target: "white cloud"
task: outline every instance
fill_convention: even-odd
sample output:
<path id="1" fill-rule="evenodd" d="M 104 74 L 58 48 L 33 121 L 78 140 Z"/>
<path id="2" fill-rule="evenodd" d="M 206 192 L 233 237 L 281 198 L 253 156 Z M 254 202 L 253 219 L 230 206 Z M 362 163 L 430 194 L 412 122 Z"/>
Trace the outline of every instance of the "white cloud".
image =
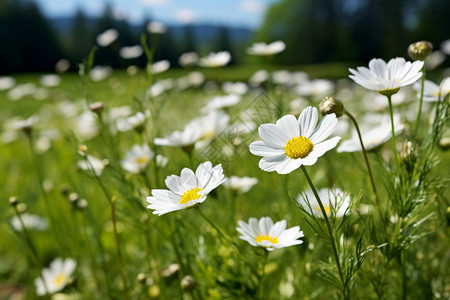
<path id="1" fill-rule="evenodd" d="M 170 0 L 140 0 L 140 1 L 143 5 L 150 6 L 165 6 L 169 4 Z"/>
<path id="2" fill-rule="evenodd" d="M 176 19 L 181 23 L 186 24 L 194 22 L 196 18 L 196 15 L 194 11 L 190 9 L 181 9 L 176 12 Z"/>
<path id="3" fill-rule="evenodd" d="M 257 0 L 244 0 L 240 2 L 239 6 L 241 11 L 252 13 L 264 13 L 266 9 L 266 5 L 263 3 Z"/>

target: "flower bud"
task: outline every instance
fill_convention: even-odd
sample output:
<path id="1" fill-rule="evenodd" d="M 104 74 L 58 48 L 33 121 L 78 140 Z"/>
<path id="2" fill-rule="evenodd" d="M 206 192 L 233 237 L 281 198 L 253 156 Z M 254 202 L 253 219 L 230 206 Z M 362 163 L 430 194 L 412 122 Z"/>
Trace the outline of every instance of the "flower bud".
<path id="1" fill-rule="evenodd" d="M 79 198 L 79 195 L 76 193 L 71 193 L 68 198 L 71 203 L 76 204 Z"/>
<path id="2" fill-rule="evenodd" d="M 19 203 L 17 206 L 17 211 L 21 213 L 25 212 L 27 208 L 27 205 L 24 203 Z"/>
<path id="3" fill-rule="evenodd" d="M 335 113 L 337 118 L 341 116 L 345 113 L 345 109 L 343 103 L 339 100 L 333 97 L 325 97 L 321 102 L 319 105 L 320 112 L 324 115 L 334 113 Z"/>
<path id="4" fill-rule="evenodd" d="M 77 203 L 76 208 L 80 210 L 81 210 L 85 209 L 88 205 L 88 203 L 86 199 L 81 199 L 77 201 Z"/>
<path id="5" fill-rule="evenodd" d="M 19 200 L 18 198 L 13 196 L 14 197 L 10 197 L 9 200 L 9 204 L 14 207 L 18 205 L 19 204 Z"/>
<path id="6" fill-rule="evenodd" d="M 188 275 L 182 279 L 180 284 L 181 288 L 185 291 L 191 291 L 195 288 L 196 284 L 196 282 L 194 278 L 192 276 Z"/>
<path id="7" fill-rule="evenodd" d="M 90 110 L 94 112 L 95 113 L 99 114 L 103 111 L 104 107 L 104 106 L 103 102 L 95 102 L 89 105 Z"/>
<path id="8" fill-rule="evenodd" d="M 146 275 L 143 273 L 139 273 L 137 276 L 137 281 L 141 283 L 145 283 L 147 279 Z"/>
<path id="9" fill-rule="evenodd" d="M 180 266 L 177 264 L 172 264 L 167 267 L 168 268 L 163 269 L 161 273 L 162 277 L 170 278 L 176 274 L 180 269 Z"/>
<path id="10" fill-rule="evenodd" d="M 427 41 L 420 41 L 410 45 L 408 48 L 408 53 L 409 57 L 413 60 L 420 60 L 424 61 L 431 53 L 433 49 L 433 44 Z"/>
<path id="11" fill-rule="evenodd" d="M 450 149 L 450 137 L 446 137 L 442 138 L 439 142 L 439 146 L 442 150 L 446 150 Z"/>
<path id="12" fill-rule="evenodd" d="M 450 206 L 448 206 L 446 210 L 447 223 L 450 227 Z"/>
<path id="13" fill-rule="evenodd" d="M 408 171 L 411 172 L 413 171 L 414 165 L 416 161 L 415 147 L 411 141 L 405 141 L 402 148 L 401 157 L 403 163 Z"/>

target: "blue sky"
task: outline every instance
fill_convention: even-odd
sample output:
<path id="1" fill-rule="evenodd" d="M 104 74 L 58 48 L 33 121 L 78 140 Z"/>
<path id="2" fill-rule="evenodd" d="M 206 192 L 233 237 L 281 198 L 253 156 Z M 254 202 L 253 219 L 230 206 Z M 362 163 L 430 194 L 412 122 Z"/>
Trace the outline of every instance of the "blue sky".
<path id="1" fill-rule="evenodd" d="M 46 16 L 51 17 L 71 16 L 80 7 L 88 16 L 97 16 L 101 14 L 104 8 L 105 3 L 109 3 L 113 8 L 114 13 L 119 17 L 125 18 L 132 23 L 140 23 L 145 17 L 171 24 L 191 22 L 216 24 L 234 26 L 243 26 L 253 28 L 257 27 L 262 23 L 267 6 L 279 0 L 32 0 L 38 3 L 42 11 Z"/>

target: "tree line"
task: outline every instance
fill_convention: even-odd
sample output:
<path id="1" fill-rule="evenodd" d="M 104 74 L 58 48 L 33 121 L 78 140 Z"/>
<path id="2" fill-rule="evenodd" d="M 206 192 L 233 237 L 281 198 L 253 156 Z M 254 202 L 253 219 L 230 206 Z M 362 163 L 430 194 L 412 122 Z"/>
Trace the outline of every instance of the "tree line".
<path id="1" fill-rule="evenodd" d="M 421 40 L 431 41 L 438 49 L 441 42 L 450 38 L 450 0 L 282 0 L 269 8 L 264 22 L 257 34 L 257 39 L 265 41 L 281 39 L 285 41 L 287 45 L 286 51 L 275 59 L 278 63 L 296 64 L 335 61 L 367 61 L 375 57 L 389 58 L 406 54 L 407 47 L 410 43 Z"/>
<path id="2" fill-rule="evenodd" d="M 294 65 L 298 64 L 335 61 L 356 61 L 365 62 L 374 57 L 388 58 L 405 54 L 407 45 L 417 40 L 428 40 L 438 46 L 444 40 L 449 39 L 450 17 L 450 0 L 282 0 L 274 4 L 268 9 L 262 26 L 252 35 L 245 39 L 235 39 L 227 27 L 218 27 L 216 32 L 210 40 L 199 43 L 195 38 L 196 30 L 192 24 L 180 28 L 168 27 L 166 33 L 155 36 L 146 31 L 147 20 L 140 26 L 131 26 L 126 21 L 114 18 L 110 7 L 106 6 L 104 14 L 95 20 L 86 17 L 82 10 L 78 11 L 72 19 L 69 27 L 63 30 L 45 18 L 35 3 L 27 0 L 0 0 L 0 74 L 16 72 L 45 71 L 54 70 L 55 63 L 62 58 L 69 59 L 72 69 L 87 56 L 92 46 L 96 44 L 96 37 L 107 29 L 114 28 L 120 33 L 117 42 L 110 47 L 99 48 L 95 58 L 95 64 L 105 64 L 114 67 L 124 67 L 132 63 L 141 66 L 145 66 L 145 57 L 129 61 L 122 60 L 118 54 L 118 47 L 140 44 L 140 35 L 145 32 L 147 42 L 155 49 L 154 60 L 168 59 L 172 66 L 177 66 L 178 57 L 184 52 L 195 51 L 205 54 L 210 51 L 231 51 L 234 64 L 256 61 L 245 54 L 245 48 L 253 42 L 281 40 L 287 44 L 286 50 L 274 59 L 273 63 Z"/>

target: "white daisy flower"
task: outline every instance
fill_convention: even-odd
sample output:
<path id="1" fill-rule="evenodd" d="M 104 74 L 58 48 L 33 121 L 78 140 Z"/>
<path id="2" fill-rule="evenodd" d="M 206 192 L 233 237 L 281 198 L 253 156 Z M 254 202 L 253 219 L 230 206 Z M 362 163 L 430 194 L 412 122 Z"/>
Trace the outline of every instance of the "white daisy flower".
<path id="1" fill-rule="evenodd" d="M 27 131 L 32 129 L 39 120 L 38 116 L 34 115 L 33 115 L 28 118 L 24 120 L 20 119 L 15 119 L 11 124 L 11 128 L 15 130 L 22 130 Z"/>
<path id="2" fill-rule="evenodd" d="M 25 84 L 21 84 L 17 85 L 8 91 L 8 96 L 9 100 L 14 101 L 20 100 L 21 99 L 27 96 L 31 96 L 35 93 L 37 89 L 35 85 L 32 83 L 27 83 Z"/>
<path id="3" fill-rule="evenodd" d="M 237 222 L 241 226 L 236 228 L 241 235 L 239 238 L 246 241 L 251 245 L 257 247 L 262 247 L 269 251 L 280 248 L 301 244 L 304 242 L 298 239 L 304 236 L 303 231 L 301 231 L 299 226 L 291 227 L 293 228 L 286 229 L 287 222 L 284 220 L 279 221 L 274 224 L 270 217 L 262 217 L 259 221 L 255 218 L 250 218 L 248 224 L 242 221 Z"/>
<path id="4" fill-rule="evenodd" d="M 152 189 L 152 197 L 147 197 L 147 202 L 151 203 L 146 207 L 154 210 L 153 214 L 163 215 L 170 212 L 194 207 L 205 201 L 208 194 L 214 189 L 224 182 L 225 180 L 221 164 L 212 167 L 212 163 L 208 161 L 199 165 L 195 173 L 191 169 L 185 168 L 182 170 L 180 176 L 174 175 L 168 176 L 165 180 L 166 185 L 170 190 L 160 189 Z"/>
<path id="5" fill-rule="evenodd" d="M 424 62 L 419 60 L 412 63 L 410 62 L 406 62 L 404 58 L 398 57 L 392 59 L 387 63 L 382 59 L 372 59 L 369 63 L 369 68 L 363 67 L 359 67 L 355 70 L 350 68 L 349 71 L 354 75 L 349 75 L 350 78 L 360 85 L 367 89 L 376 91 L 383 95 L 388 96 L 395 94 L 402 87 L 413 83 L 422 77 L 421 69 L 422 69 Z"/>
<path id="6" fill-rule="evenodd" d="M 201 109 L 202 112 L 208 112 L 220 109 L 227 108 L 228 108 L 237 104 L 241 101 L 241 96 L 235 94 L 231 94 L 229 95 L 221 96 L 217 96 L 213 98 L 208 102 L 206 106 Z"/>
<path id="7" fill-rule="evenodd" d="M 153 74 L 157 74 L 162 73 L 166 71 L 170 68 L 170 62 L 167 60 L 162 60 L 160 61 L 152 63 L 154 64 L 149 65 L 149 71 Z"/>
<path id="8" fill-rule="evenodd" d="M 212 53 L 208 53 L 210 54 L 206 57 L 202 58 L 199 60 L 199 65 L 203 67 L 207 67 L 211 68 L 220 67 L 227 65 L 230 61 L 231 60 L 231 56 L 229 52 L 227 51 L 220 51 L 222 52 Z"/>
<path id="9" fill-rule="evenodd" d="M 426 70 L 430 71 L 435 69 L 439 66 L 445 61 L 446 57 L 444 53 L 438 50 L 437 51 L 433 51 L 428 57 L 425 62 L 425 66 Z"/>
<path id="10" fill-rule="evenodd" d="M 258 70 L 250 77 L 248 81 L 250 85 L 254 87 L 257 86 L 258 86 L 265 82 L 269 79 L 269 72 L 265 70 Z"/>
<path id="11" fill-rule="evenodd" d="M 46 219 L 41 217 L 37 215 L 34 215 L 25 213 L 21 215 L 22 220 L 26 229 L 41 231 L 46 230 L 48 226 L 48 223 Z M 18 231 L 22 231 L 23 229 L 22 223 L 19 218 L 20 217 L 14 216 L 11 220 L 11 224 L 14 229 Z"/>
<path id="12" fill-rule="evenodd" d="M 227 181 L 223 183 L 225 187 L 240 194 L 248 192 L 252 187 L 258 183 L 258 179 L 257 178 L 245 177 L 232 176 L 228 178 L 227 177 Z"/>
<path id="13" fill-rule="evenodd" d="M 147 24 L 147 31 L 150 33 L 159 34 L 163 34 L 167 32 L 167 28 L 163 23 L 156 21 L 152 21 Z"/>
<path id="14" fill-rule="evenodd" d="M 190 124 L 193 126 L 197 126 L 201 128 L 203 133 L 199 141 L 195 146 L 198 148 L 202 148 L 210 144 L 211 140 L 215 137 L 220 133 L 225 131 L 227 129 L 229 120 L 230 120 L 230 116 L 223 111 L 219 110 L 220 111 L 214 110 L 199 118 L 193 120 Z"/>
<path id="15" fill-rule="evenodd" d="M 232 94 L 243 95 L 247 93 L 248 91 L 248 87 L 246 83 L 242 82 L 234 82 L 236 83 L 230 82 L 225 82 L 222 84 L 222 88 L 225 93 Z"/>
<path id="16" fill-rule="evenodd" d="M 76 267 L 76 263 L 74 259 L 68 258 L 64 260 L 60 258 L 56 258 L 52 263 L 51 261 L 50 267 L 42 269 L 42 278 L 40 277 L 35 279 L 35 283 L 37 295 L 42 296 L 47 293 L 52 294 L 63 289 L 67 285 L 71 278 L 72 274 Z"/>
<path id="17" fill-rule="evenodd" d="M 297 120 L 293 115 L 287 115 L 278 120 L 275 124 L 262 124 L 259 128 L 259 134 L 263 140 L 254 142 L 250 145 L 250 152 L 255 155 L 264 157 L 259 161 L 259 166 L 262 170 L 270 172 L 275 171 L 280 174 L 287 174 L 303 165 L 309 166 L 315 164 L 318 158 L 328 151 L 335 147 L 341 138 L 335 137 L 325 141 L 325 140 L 335 129 L 337 122 L 336 114 L 329 114 L 323 117 L 317 126 L 318 116 L 317 108 L 307 107 L 301 114 Z"/>
<path id="18" fill-rule="evenodd" d="M 121 48 L 120 47 L 119 54 L 123 59 L 132 59 L 140 57 L 143 53 L 143 50 L 141 46 L 139 45 L 135 45 L 133 46 L 125 46 Z"/>
<path id="19" fill-rule="evenodd" d="M 119 32 L 115 29 L 109 29 L 98 35 L 96 39 L 98 44 L 102 47 L 106 47 L 113 43 L 118 37 L 119 36 Z"/>
<path id="20" fill-rule="evenodd" d="M 310 81 L 305 81 L 301 83 L 295 88 L 295 92 L 299 95 L 302 96 L 323 97 L 333 92 L 334 87 L 334 83 L 330 80 L 324 79 L 315 79 Z"/>
<path id="21" fill-rule="evenodd" d="M 174 131 L 169 135 L 163 138 L 154 138 L 154 144 L 156 145 L 163 146 L 180 147 L 188 149 L 194 146 L 197 141 L 203 136 L 204 132 L 202 128 L 196 124 L 191 123 L 185 126 L 184 131 Z"/>
<path id="22" fill-rule="evenodd" d="M 392 130 L 390 125 L 387 119 L 385 121 L 369 130 L 361 133 L 364 146 L 367 151 L 375 149 L 379 147 L 388 141 L 392 138 Z M 360 142 L 356 131 L 353 131 L 351 139 L 342 141 L 337 150 L 338 153 L 343 152 L 355 152 L 362 151 Z M 404 130 L 405 126 L 400 120 L 400 116 L 396 114 L 394 117 L 394 121 L 395 135 L 400 134 Z"/>
<path id="23" fill-rule="evenodd" d="M 442 80 L 441 84 L 439 86 L 433 82 L 429 80 L 425 80 L 424 87 L 423 101 L 428 102 L 436 102 L 439 100 L 439 96 L 442 99 L 448 94 L 450 93 L 450 77 L 446 77 L 446 78 Z M 414 85 L 414 89 L 418 92 L 417 97 L 420 98 L 421 84 L 420 82 L 416 82 Z"/>
<path id="24" fill-rule="evenodd" d="M 145 114 L 141 112 L 137 112 L 136 115 L 134 115 L 127 117 L 122 117 L 117 119 L 116 122 L 116 129 L 122 132 L 126 132 L 129 131 L 133 129 L 140 131 L 142 130 L 146 119 L 146 115 Z"/>
<path id="25" fill-rule="evenodd" d="M 125 157 L 120 163 L 123 169 L 131 173 L 136 174 L 142 173 L 147 167 L 154 155 L 153 151 L 151 151 L 148 145 L 144 144 L 143 146 L 137 145 L 133 145 L 131 149 L 125 153 Z"/>
<path id="26" fill-rule="evenodd" d="M 179 65 L 183 67 L 192 67 L 196 65 L 198 61 L 199 58 L 197 53 L 195 52 L 186 52 L 186 53 L 181 54 L 178 60 Z"/>
<path id="27" fill-rule="evenodd" d="M 90 71 L 89 75 L 92 80 L 96 82 L 102 81 L 103 80 L 111 76 L 113 72 L 113 69 L 109 66 L 104 66 L 96 65 L 98 66 L 94 66 Z"/>
<path id="28" fill-rule="evenodd" d="M 0 76 L 0 91 L 11 89 L 15 85 L 16 81 L 15 78 L 8 76 Z"/>
<path id="29" fill-rule="evenodd" d="M 367 92 L 362 99 L 362 106 L 368 111 L 383 111 L 389 107 L 389 104 L 385 96 L 375 92 Z M 391 102 L 393 106 L 397 106 L 403 104 L 407 98 L 407 94 L 403 89 L 397 93 L 391 96 Z"/>
<path id="30" fill-rule="evenodd" d="M 61 82 L 61 78 L 59 75 L 53 74 L 48 74 L 40 77 L 40 84 L 47 87 L 54 87 L 58 86 Z"/>
<path id="31" fill-rule="evenodd" d="M 156 165 L 162 168 L 163 168 L 167 165 L 168 161 L 168 158 L 160 154 L 159 153 L 156 157 Z"/>
<path id="32" fill-rule="evenodd" d="M 103 171 L 105 166 L 108 164 L 108 160 L 101 160 L 97 158 L 90 155 L 86 155 L 86 160 L 82 160 L 78 161 L 78 168 L 88 171 L 93 171 L 97 177 L 101 175 Z"/>
<path id="33" fill-rule="evenodd" d="M 339 188 L 334 189 L 322 188 L 317 191 L 324 207 L 326 213 L 329 216 L 332 210 L 335 212 L 336 217 L 343 217 L 350 204 L 350 195 L 345 193 Z M 323 214 L 312 190 L 310 189 L 304 192 L 297 197 L 297 202 L 307 211 L 311 213 L 316 217 L 323 218 Z"/>
<path id="34" fill-rule="evenodd" d="M 247 48 L 247 53 L 252 55 L 263 56 L 271 56 L 280 52 L 284 51 L 286 46 L 284 42 L 280 41 L 276 41 L 269 44 L 267 44 L 263 42 L 255 43 L 249 48 Z"/>

